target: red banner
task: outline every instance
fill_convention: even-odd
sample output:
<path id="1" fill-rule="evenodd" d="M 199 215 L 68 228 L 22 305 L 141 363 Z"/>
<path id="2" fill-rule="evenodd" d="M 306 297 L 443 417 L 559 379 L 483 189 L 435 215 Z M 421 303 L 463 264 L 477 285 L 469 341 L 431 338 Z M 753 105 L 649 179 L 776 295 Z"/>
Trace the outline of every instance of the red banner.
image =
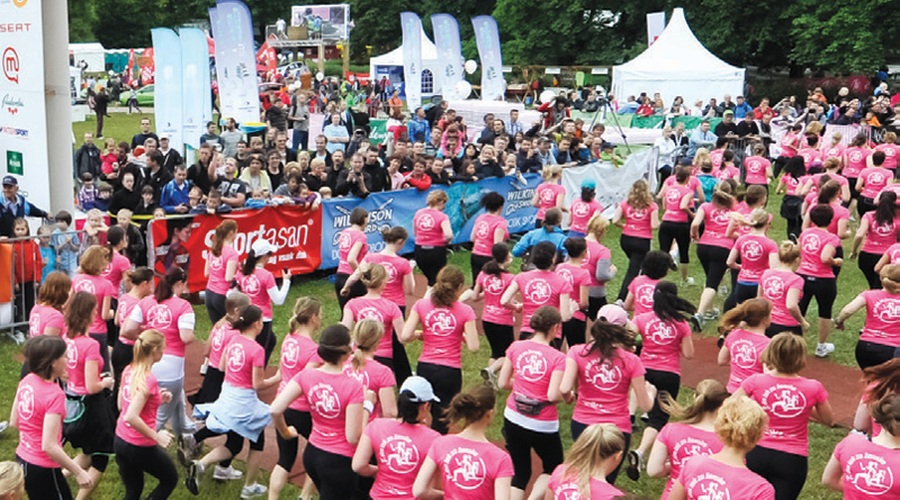
<path id="1" fill-rule="evenodd" d="M 151 221 L 149 230 L 152 236 L 155 270 L 162 275 L 171 264 L 178 264 L 188 271 L 188 287 L 192 293 L 205 289 L 207 280 L 204 273 L 207 252 L 211 245 L 216 226 L 223 220 L 228 219 L 236 221 L 238 225 L 238 234 L 233 245 L 243 259 L 256 239 L 266 239 L 278 249 L 267 265 L 276 276 L 280 276 L 283 269 L 288 269 L 292 275 L 309 273 L 319 268 L 321 263 L 322 214 L 320 210 L 311 211 L 297 207 L 283 205 L 276 207 L 267 207 L 260 210 L 243 210 L 221 215 L 199 215 L 192 218 L 187 218 Z"/>

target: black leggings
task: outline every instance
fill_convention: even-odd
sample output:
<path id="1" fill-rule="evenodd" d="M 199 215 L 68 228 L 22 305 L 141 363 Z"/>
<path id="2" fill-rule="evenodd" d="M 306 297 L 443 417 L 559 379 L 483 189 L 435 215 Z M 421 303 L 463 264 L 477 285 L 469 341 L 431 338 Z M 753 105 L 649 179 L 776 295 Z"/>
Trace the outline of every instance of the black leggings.
<path id="1" fill-rule="evenodd" d="M 492 260 L 492 256 L 487 256 L 477 255 L 472 252 L 470 259 L 471 271 L 473 287 L 477 279 L 477 277 L 484 265 L 491 260 Z"/>
<path id="2" fill-rule="evenodd" d="M 225 447 L 231 453 L 232 457 L 236 456 L 242 450 L 245 438 L 239 434 L 233 431 L 229 431 L 224 434 L 226 437 Z M 213 431 L 206 427 L 194 432 L 194 438 L 198 444 L 208 438 L 223 435 L 223 434 Z M 257 438 L 255 442 L 250 440 L 250 450 L 257 451 L 264 451 L 265 442 L 264 430 L 262 430 Z"/>
<path id="3" fill-rule="evenodd" d="M 102 358 L 102 364 L 99 368 L 101 373 L 107 372 L 111 372 L 112 366 L 110 360 L 110 354 L 108 340 L 108 334 L 105 332 L 101 333 L 89 333 L 89 336 L 100 344 L 100 354 Z"/>
<path id="4" fill-rule="evenodd" d="M 207 289 L 205 292 L 205 303 L 211 324 L 215 325 L 222 318 L 227 314 L 225 305 L 226 299 L 226 295 L 213 292 Z"/>
<path id="5" fill-rule="evenodd" d="M 158 485 L 146 498 L 151 500 L 162 499 L 167 499 L 174 490 L 178 482 L 178 473 L 174 464 L 164 449 L 159 446 L 136 446 L 116 437 L 114 447 L 119 472 L 125 491 L 124 500 L 141 500 L 144 487 L 144 472 L 158 479 Z"/>
<path id="6" fill-rule="evenodd" d="M 432 428 L 442 434 L 447 434 L 448 426 L 444 421 L 444 414 L 454 396 L 462 390 L 462 369 L 424 362 L 419 362 L 415 373 L 430 382 L 433 388 L 435 396 L 440 399 L 440 403 L 431 403 Z"/>
<path id="7" fill-rule="evenodd" d="M 861 219 L 867 212 L 876 210 L 876 206 L 873 198 L 859 196 L 858 200 L 857 209 L 858 214 Z"/>
<path id="8" fill-rule="evenodd" d="M 882 289 L 882 284 L 879 274 L 875 272 L 874 267 L 881 258 L 883 254 L 878 254 L 861 251 L 858 256 L 858 266 L 864 275 L 870 289 Z"/>
<path id="9" fill-rule="evenodd" d="M 352 469 L 352 458 L 322 450 L 313 445 L 307 443 L 303 457 L 303 463 L 305 470 L 319 491 L 319 499 L 324 500 L 348 500 L 352 498 L 357 489 L 359 477 Z"/>
<path id="10" fill-rule="evenodd" d="M 424 247 L 419 245 L 415 245 L 414 253 L 414 257 L 416 261 L 416 266 L 420 268 L 428 281 L 428 286 L 433 286 L 436 282 L 436 278 L 441 269 L 447 265 L 447 248 L 444 246 Z"/>
<path id="11" fill-rule="evenodd" d="M 757 446 L 747 454 L 746 461 L 747 467 L 764 478 L 775 488 L 775 500 L 794 500 L 798 497 L 805 483 L 808 472 L 808 461 L 807 457 L 759 446 Z"/>
<path id="12" fill-rule="evenodd" d="M 647 369 L 645 376 L 646 380 L 657 388 L 658 396 L 654 401 L 653 406 L 648 413 L 648 427 L 652 428 L 658 431 L 668 423 L 670 416 L 661 407 L 659 402 L 662 392 L 668 392 L 674 401 L 677 399 L 680 387 L 680 375 L 670 372 L 658 370 Z"/>
<path id="13" fill-rule="evenodd" d="M 283 439 L 280 434 L 276 432 L 276 439 L 278 450 L 278 465 L 287 471 L 290 472 L 294 465 L 296 460 L 299 448 L 299 441 L 297 438 L 293 439 Z M 284 413 L 284 417 L 286 425 L 294 427 L 300 435 L 307 439 L 309 438 L 312 428 L 311 413 L 288 408 Z"/>
<path id="14" fill-rule="evenodd" d="M 400 387 L 412 373 L 406 350 L 400 341 L 395 330 L 392 334 L 392 357 L 375 356 L 375 360 L 387 367 L 391 369 L 395 377 L 395 380 Z"/>
<path id="15" fill-rule="evenodd" d="M 647 238 L 641 238 L 629 236 L 623 234 L 620 239 L 620 246 L 630 261 L 619 294 L 618 299 L 624 301 L 627 296 L 629 286 L 631 282 L 639 273 L 646 254 L 649 253 L 651 246 L 651 240 Z"/>
<path id="16" fill-rule="evenodd" d="M 122 343 L 120 338 L 114 345 L 111 356 L 111 363 L 113 370 L 115 383 L 113 391 L 114 401 L 118 401 L 117 396 L 121 380 L 121 376 L 125 369 L 133 360 L 133 345 L 127 345 Z"/>
<path id="17" fill-rule="evenodd" d="M 353 298 L 364 296 L 367 292 L 364 284 L 360 281 L 355 282 L 349 291 L 348 295 L 344 296 L 340 293 L 350 275 L 345 273 L 336 273 L 334 283 L 336 296 L 339 306 L 339 313 L 342 317 L 344 307 L 349 300 Z"/>
<path id="18" fill-rule="evenodd" d="M 559 431 L 547 433 L 527 429 L 504 418 L 502 433 L 506 443 L 506 447 L 512 460 L 514 468 L 514 474 L 511 487 L 525 490 L 532 475 L 531 450 L 533 449 L 542 462 L 542 473 L 549 475 L 563 460 L 563 449 Z"/>
<path id="19" fill-rule="evenodd" d="M 576 345 L 586 343 L 586 320 L 573 319 L 563 323 L 562 330 L 562 334 L 570 348 Z"/>
<path id="20" fill-rule="evenodd" d="M 869 367 L 876 366 L 900 356 L 900 348 L 896 348 L 888 345 L 874 343 L 869 341 L 859 340 L 855 349 L 855 357 L 860 368 L 864 370 Z"/>
<path id="21" fill-rule="evenodd" d="M 277 344 L 277 339 L 272 328 L 272 321 L 263 321 L 263 327 L 262 329 L 255 339 L 258 344 L 264 348 L 265 354 L 264 367 L 268 365 L 271 356 Z"/>
<path id="22" fill-rule="evenodd" d="M 799 304 L 802 315 L 805 317 L 810 303 L 814 296 L 818 306 L 818 317 L 821 319 L 832 319 L 833 307 L 837 292 L 836 278 L 820 278 L 801 275 L 804 280 L 803 296 Z"/>
<path id="23" fill-rule="evenodd" d="M 786 331 L 788 331 L 796 335 L 803 336 L 802 326 L 798 325 L 792 326 L 788 326 L 772 323 L 766 328 L 765 334 L 768 338 L 772 338 L 779 333 Z"/>
<path id="24" fill-rule="evenodd" d="M 579 437 L 589 425 L 588 424 L 584 424 L 573 419 L 570 424 L 571 433 L 573 442 L 576 441 Z M 614 484 L 617 477 L 620 471 L 622 464 L 626 460 L 622 460 L 610 474 L 606 476 L 606 481 L 610 484 Z M 631 439 L 632 433 L 623 433 L 625 441 L 623 450 L 629 450 L 630 448 Z"/>
<path id="25" fill-rule="evenodd" d="M 117 343 L 118 338 L 120 331 L 120 327 L 115 324 L 115 318 L 105 321 L 107 328 L 107 345 L 114 347 Z M 116 297 L 112 297 L 110 306 L 111 310 L 116 311 L 118 310 L 118 301 Z M 115 291 L 118 293 L 118 290 Z"/>
<path id="26" fill-rule="evenodd" d="M 690 226 L 689 222 L 681 222 L 663 221 L 659 227 L 658 236 L 661 251 L 669 252 L 673 241 L 675 241 L 677 245 L 679 253 L 679 262 L 684 265 L 689 263 Z"/>
<path id="27" fill-rule="evenodd" d="M 607 299 L 604 295 L 604 297 L 589 297 L 588 317 L 591 321 L 596 320 L 597 314 L 600 309 L 603 306 L 607 304 Z"/>
<path id="28" fill-rule="evenodd" d="M 717 289 L 721 283 L 727 269 L 726 263 L 730 250 L 726 248 L 717 246 L 701 244 L 697 246 L 697 255 L 706 276 L 705 288 L 713 289 Z"/>
<path id="29" fill-rule="evenodd" d="M 491 358 L 496 360 L 505 357 L 506 351 L 514 340 L 514 329 L 513 325 L 504 325 L 483 321 L 482 324 L 484 333 L 491 347 Z"/>
<path id="30" fill-rule="evenodd" d="M 34 499 L 70 500 L 74 499 L 66 479 L 63 474 L 61 468 L 46 468 L 31 464 L 23 460 L 16 454 L 16 460 L 23 468 L 25 479 L 25 490 L 29 498 Z"/>

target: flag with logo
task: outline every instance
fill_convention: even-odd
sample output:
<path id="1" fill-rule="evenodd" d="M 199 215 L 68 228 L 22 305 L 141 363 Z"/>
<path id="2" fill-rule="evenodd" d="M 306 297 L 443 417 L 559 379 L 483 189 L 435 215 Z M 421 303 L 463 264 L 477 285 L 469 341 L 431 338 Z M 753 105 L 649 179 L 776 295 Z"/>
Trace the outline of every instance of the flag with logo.
<path id="1" fill-rule="evenodd" d="M 446 99 L 451 100 L 459 98 L 456 94 L 456 86 L 463 78 L 463 66 L 459 28 L 456 18 L 449 14 L 435 14 L 431 16 L 439 67 L 439 71 L 436 77 L 437 88 Z"/>
<path id="2" fill-rule="evenodd" d="M 170 147 L 179 152 L 183 151 L 183 140 L 182 133 L 183 129 L 182 88 L 183 83 L 181 42 L 179 36 L 172 30 L 168 28 L 153 28 L 151 34 L 154 51 L 154 64 L 156 71 L 154 94 L 154 113 L 157 134 L 165 134 L 169 136 Z"/>
<path id="3" fill-rule="evenodd" d="M 208 46 L 205 34 L 199 28 L 183 28 L 179 30 L 183 70 L 182 100 L 183 116 L 183 142 L 191 148 L 197 149 L 200 145 L 200 136 L 205 133 L 205 124 L 212 119 L 211 103 Z"/>
<path id="4" fill-rule="evenodd" d="M 222 116 L 234 118 L 238 123 L 258 122 L 260 118 L 259 104 L 253 36 L 253 30 L 250 12 L 246 5 L 240 0 L 218 0 L 216 8 L 209 10 L 211 24 L 215 41 L 215 54 L 217 77 Z"/>
<path id="5" fill-rule="evenodd" d="M 274 49 L 270 47 L 267 39 L 260 47 L 256 54 L 256 58 L 259 69 L 264 70 L 269 74 L 269 72 L 277 72 L 277 58 Z"/>
<path id="6" fill-rule="evenodd" d="M 404 87 L 408 109 L 411 111 L 421 106 L 421 84 L 422 62 L 421 54 L 422 36 L 421 20 L 415 12 L 401 12 L 402 41 L 402 54 L 404 66 Z"/>
<path id="7" fill-rule="evenodd" d="M 481 83 L 482 101 L 489 101 L 502 100 L 505 94 L 506 86 L 502 71 L 502 58 L 498 27 L 495 19 L 490 16 L 477 16 L 472 19 L 482 70 Z"/>

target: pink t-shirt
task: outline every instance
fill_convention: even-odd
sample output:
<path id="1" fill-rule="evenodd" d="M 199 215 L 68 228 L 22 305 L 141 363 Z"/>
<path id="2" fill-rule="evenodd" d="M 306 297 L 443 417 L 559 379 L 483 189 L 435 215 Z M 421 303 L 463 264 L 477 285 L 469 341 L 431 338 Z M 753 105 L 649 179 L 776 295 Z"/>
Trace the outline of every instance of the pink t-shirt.
<path id="1" fill-rule="evenodd" d="M 843 144 L 837 143 L 839 144 L 834 144 L 823 147 L 822 151 L 822 155 L 823 161 L 833 158 L 842 158 L 844 154 L 846 148 Z"/>
<path id="2" fill-rule="evenodd" d="M 441 247 L 446 245 L 443 230 L 441 226 L 444 222 L 449 220 L 448 216 L 442 211 L 430 208 L 424 208 L 417 211 L 414 216 L 413 220 L 415 240 L 415 244 L 421 246 L 428 246 Z"/>
<path id="3" fill-rule="evenodd" d="M 741 282 L 758 283 L 764 271 L 769 268 L 769 258 L 771 254 L 777 254 L 778 248 L 776 243 L 764 235 L 746 234 L 738 238 L 735 243 L 735 247 L 738 250 L 741 261 L 741 268 L 737 279 Z"/>
<path id="4" fill-rule="evenodd" d="M 817 404 L 827 401 L 828 393 L 819 381 L 802 377 L 778 377 L 764 373 L 750 376 L 741 384 L 741 388 L 766 411 L 769 417 L 769 422 L 763 437 L 759 442 L 758 446 L 803 456 L 808 455 L 808 424 L 811 412 Z"/>
<path id="5" fill-rule="evenodd" d="M 60 332 L 59 335 L 65 335 L 66 330 L 65 323 L 65 318 L 62 312 L 48 306 L 37 304 L 32 309 L 29 318 L 29 336 L 36 336 L 44 334 L 45 329 L 50 328 L 58 328 Z"/>
<path id="6" fill-rule="evenodd" d="M 253 373 L 256 368 L 265 366 L 265 349 L 255 341 L 239 334 L 233 336 L 225 348 L 223 355 L 226 361 L 224 381 L 237 388 L 248 389 L 253 389 Z"/>
<path id="7" fill-rule="evenodd" d="M 752 156 L 744 159 L 744 165 L 746 173 L 745 182 L 748 184 L 758 184 L 767 185 L 768 183 L 767 171 L 771 164 L 769 160 L 765 158 L 757 156 Z"/>
<path id="8" fill-rule="evenodd" d="M 822 161 L 821 154 L 818 150 L 812 148 L 806 147 L 798 151 L 798 155 L 804 159 L 804 163 L 807 170 L 808 171 L 814 161 Z"/>
<path id="9" fill-rule="evenodd" d="M 484 299 L 483 309 L 481 317 L 482 321 L 502 325 L 513 326 L 515 321 L 513 311 L 502 306 L 500 302 L 501 297 L 516 276 L 505 271 L 498 276 L 488 274 L 483 271 L 479 273 L 475 283 L 480 286 L 484 294 Z"/>
<path id="10" fill-rule="evenodd" d="M 634 317 L 648 312 L 652 312 L 653 302 L 653 296 L 656 286 L 661 280 L 652 279 L 645 275 L 639 275 L 628 285 L 628 290 L 634 297 Z"/>
<path id="11" fill-rule="evenodd" d="M 789 132 L 783 136 L 781 143 L 781 155 L 787 158 L 791 158 L 796 156 L 799 145 L 800 140 L 799 136 L 791 132 Z"/>
<path id="12" fill-rule="evenodd" d="M 566 356 L 555 348 L 535 341 L 525 340 L 513 342 L 507 350 L 505 355 L 512 365 L 513 373 L 513 387 L 507 400 L 506 407 L 508 411 L 516 412 L 515 394 L 535 400 L 546 402 L 551 378 L 554 372 L 564 372 Z M 524 418 L 547 422 L 558 422 L 558 412 L 555 404 L 546 404 L 537 415 L 520 416 Z"/>
<path id="13" fill-rule="evenodd" d="M 375 419 L 366 426 L 364 433 L 370 439 L 378 464 L 378 473 L 369 494 L 373 500 L 395 499 L 400 500 L 415 500 L 412 491 L 414 481 L 434 440 L 440 437 L 439 433 L 424 425 L 410 425 L 394 419 Z"/>
<path id="14" fill-rule="evenodd" d="M 353 270 L 348 263 L 348 255 L 355 244 L 361 243 L 362 245 L 357 255 L 356 262 L 361 262 L 366 256 L 368 252 L 368 246 L 367 239 L 364 233 L 351 227 L 341 231 L 338 236 L 339 264 L 336 272 L 342 274 L 352 274 Z"/>
<path id="15" fill-rule="evenodd" d="M 729 351 L 730 363 L 730 375 L 726 387 L 728 393 L 735 393 L 746 378 L 754 374 L 763 373 L 763 365 L 761 359 L 762 352 L 771 340 L 767 336 L 756 334 L 739 328 L 730 332 L 725 340 L 724 345 Z"/>
<path id="16" fill-rule="evenodd" d="M 591 287 L 591 273 L 582 266 L 576 267 L 566 261 L 556 267 L 555 272 L 564 278 L 569 285 L 570 291 L 570 298 L 577 303 L 580 299 L 580 287 Z M 586 317 L 579 307 L 573 315 L 573 319 L 584 321 Z"/>
<path id="17" fill-rule="evenodd" d="M 688 186 L 676 184 L 666 189 L 663 204 L 665 212 L 662 218 L 663 221 L 684 223 L 688 222 L 688 214 L 681 209 L 681 203 L 685 197 L 693 198 L 695 191 Z M 688 206 L 694 206 L 690 202 Z"/>
<path id="18" fill-rule="evenodd" d="M 783 184 L 785 187 L 785 194 L 790 195 L 797 196 L 797 192 L 799 188 L 805 181 L 804 178 L 807 176 L 803 176 L 799 178 L 795 178 L 788 174 L 784 174 L 780 179 L 780 184 Z"/>
<path id="19" fill-rule="evenodd" d="M 900 263 L 900 243 L 894 243 L 884 252 L 890 258 L 890 264 L 895 264 Z"/>
<path id="20" fill-rule="evenodd" d="M 837 182 L 841 186 L 848 185 L 849 182 L 845 176 L 835 173 L 824 172 L 826 173 L 822 173 L 814 174 L 811 177 L 813 187 L 812 191 L 817 191 L 820 184 L 821 179 L 824 175 L 828 175 L 829 179 Z"/>
<path id="21" fill-rule="evenodd" d="M 622 230 L 623 235 L 646 239 L 652 238 L 652 220 L 653 214 L 658 210 L 658 206 L 654 201 L 651 206 L 646 208 L 632 208 L 626 200 L 619 204 L 623 214 L 625 224 Z"/>
<path id="22" fill-rule="evenodd" d="M 789 312 L 786 305 L 788 292 L 792 289 L 796 289 L 800 291 L 800 297 L 802 298 L 804 283 L 803 278 L 795 273 L 787 270 L 779 269 L 768 269 L 763 274 L 760 280 L 760 288 L 763 293 L 763 297 L 772 304 L 771 319 L 772 323 L 785 326 L 797 326 L 799 324 Z"/>
<path id="23" fill-rule="evenodd" d="M 227 293 L 231 284 L 225 280 L 226 273 L 229 262 L 238 262 L 239 258 L 238 252 L 232 247 L 228 245 L 223 245 L 219 256 L 214 256 L 211 250 L 207 251 L 208 278 L 207 285 L 207 290 L 223 295 Z"/>
<path id="24" fill-rule="evenodd" d="M 554 183 L 545 183 L 540 184 L 536 189 L 536 193 L 538 196 L 538 211 L 535 219 L 541 220 L 545 217 L 546 211 L 557 206 L 557 202 L 559 195 L 566 195 L 566 190 L 562 185 Z"/>
<path id="25" fill-rule="evenodd" d="M 384 334 L 375 353 L 376 356 L 388 358 L 393 358 L 393 353 L 392 342 L 394 331 L 394 321 L 398 319 L 403 319 L 402 313 L 398 306 L 390 300 L 384 297 L 376 298 L 358 297 L 348 301 L 345 307 L 348 309 L 354 322 L 358 322 L 366 319 L 370 319 L 378 322 L 384 325 Z"/>
<path id="26" fill-rule="evenodd" d="M 708 456 L 697 456 L 685 461 L 678 479 L 686 491 L 688 500 L 704 500 L 713 498 L 732 499 L 775 500 L 775 489 L 767 480 L 746 468 L 737 468 L 718 461 Z"/>
<path id="27" fill-rule="evenodd" d="M 885 159 L 882 166 L 890 170 L 895 170 L 897 165 L 898 157 L 900 154 L 900 146 L 895 144 L 883 143 L 875 146 L 875 151 L 882 151 L 885 155 Z"/>
<path id="28" fill-rule="evenodd" d="M 841 220 L 850 220 L 850 214 L 849 210 L 841 205 L 839 201 L 830 205 L 832 207 L 834 214 L 832 220 L 827 229 L 827 231 L 839 237 L 838 232 L 838 225 Z M 811 211 L 813 207 L 817 205 L 814 194 L 814 199 L 810 202 L 808 202 L 807 215 Z"/>
<path id="29" fill-rule="evenodd" d="M 65 404 L 66 400 L 65 394 L 58 384 L 44 380 L 34 373 L 29 373 L 19 382 L 16 394 L 14 408 L 17 413 L 19 436 L 19 441 L 15 454 L 24 461 L 30 464 L 45 468 L 57 469 L 61 468 L 43 449 L 42 443 L 45 415 L 59 415 L 61 420 L 65 418 L 66 412 Z M 62 424 L 56 440 L 61 446 L 62 438 Z"/>
<path id="30" fill-rule="evenodd" d="M 692 173 L 688 181 L 688 186 L 692 191 L 696 193 L 697 189 L 701 184 L 699 180 L 696 176 Z M 676 176 L 671 175 L 664 181 L 663 186 L 667 188 L 675 185 L 677 182 Z"/>
<path id="31" fill-rule="evenodd" d="M 479 216 L 475 221 L 473 234 L 474 234 L 472 254 L 477 255 L 490 257 L 492 254 L 492 248 L 494 244 L 494 236 L 497 229 L 499 228 L 503 230 L 504 240 L 508 239 L 509 236 L 507 220 L 501 216 L 486 213 Z"/>
<path id="32" fill-rule="evenodd" d="M 304 369 L 310 363 L 321 363 L 317 352 L 318 346 L 315 341 L 303 335 L 291 333 L 284 338 L 281 349 L 280 370 L 282 379 L 277 390 L 279 394 L 294 377 L 298 373 Z M 300 397 L 290 403 L 289 408 L 299 411 L 310 412 L 309 403 L 305 397 Z"/>
<path id="33" fill-rule="evenodd" d="M 868 230 L 861 251 L 876 254 L 882 254 L 886 252 L 888 248 L 897 243 L 897 237 L 900 232 L 900 225 L 898 225 L 895 217 L 890 224 L 884 225 L 879 225 L 875 220 L 876 212 L 870 211 L 862 216 L 868 223 Z"/>
<path id="34" fill-rule="evenodd" d="M 681 345 L 684 339 L 691 337 L 691 329 L 687 321 L 662 321 L 654 312 L 649 312 L 634 317 L 634 322 L 643 338 L 643 345 L 640 356 L 640 360 L 645 368 L 673 373 L 680 375 L 681 371 L 680 367 Z"/>
<path id="35" fill-rule="evenodd" d="M 608 423 L 615 424 L 623 433 L 631 433 L 632 428 L 628 406 L 628 398 L 633 379 L 645 376 L 645 369 L 637 355 L 617 347 L 611 359 L 601 360 L 598 353 L 588 354 L 593 344 L 589 343 L 569 350 L 567 356 L 577 364 L 577 401 L 571 418 L 582 424 Z"/>
<path id="36" fill-rule="evenodd" d="M 737 167 L 732 164 L 724 167 L 714 168 L 713 172 L 714 178 L 721 180 L 731 179 L 740 180 L 740 171 Z"/>
<path id="37" fill-rule="evenodd" d="M 712 150 L 709 154 L 712 165 L 714 170 L 719 168 L 723 162 L 724 158 L 723 159 L 725 148 L 721 149 L 716 149 Z"/>
<path id="38" fill-rule="evenodd" d="M 603 208 L 599 202 L 593 199 L 589 202 L 585 202 L 579 197 L 571 204 L 570 211 L 571 221 L 569 230 L 584 234 L 587 232 L 587 225 L 591 218 L 595 213 L 602 212 Z"/>
<path id="39" fill-rule="evenodd" d="M 511 457 L 505 451 L 492 443 L 468 440 L 457 435 L 448 435 L 435 438 L 427 454 L 437 465 L 442 475 L 445 498 L 452 499 L 483 500 L 491 500 L 495 498 L 494 483 L 496 479 L 512 477 L 514 473 Z"/>
<path id="40" fill-rule="evenodd" d="M 293 379 L 301 388 L 308 402 L 313 425 L 309 443 L 324 451 L 349 457 L 355 453 L 355 446 L 347 441 L 345 425 L 347 406 L 355 404 L 362 404 L 364 400 L 363 386 L 355 379 L 344 373 L 336 374 L 326 373 L 317 369 L 304 369 L 295 375 Z"/>
<path id="41" fill-rule="evenodd" d="M 661 500 L 667 499 L 675 480 L 679 477 L 684 463 L 690 458 L 697 456 L 707 456 L 721 451 L 723 445 L 714 432 L 701 429 L 694 426 L 682 423 L 669 423 L 660 430 L 656 440 L 666 448 L 670 466 L 670 474 L 662 495 Z"/>
<path id="42" fill-rule="evenodd" d="M 97 302 L 97 306 L 94 319 L 88 329 L 89 333 L 107 333 L 107 328 L 106 323 L 102 316 L 102 305 L 106 297 L 116 298 L 119 290 L 115 290 L 108 280 L 100 276 L 94 276 L 80 273 L 75 275 L 72 281 L 72 291 L 77 292 L 83 291 L 95 296 Z"/>
<path id="43" fill-rule="evenodd" d="M 827 245 L 831 245 L 836 249 L 841 246 L 840 238 L 824 229 L 813 227 L 802 232 L 800 236 L 799 243 L 801 250 L 801 264 L 797 273 L 807 276 L 821 278 L 834 278 L 832 266 L 823 263 L 821 257 L 823 251 Z"/>
<path id="44" fill-rule="evenodd" d="M 145 447 L 156 446 L 156 441 L 138 432 L 124 419 L 133 398 L 132 383 L 133 365 L 129 365 L 124 370 L 121 380 L 121 411 L 116 423 L 115 434 L 127 443 L 137 446 Z M 155 428 L 157 410 L 161 403 L 161 397 L 157 379 L 149 370 L 145 376 L 145 386 L 148 397 L 139 414 L 141 420 L 150 428 Z"/>
<path id="45" fill-rule="evenodd" d="M 120 326 L 123 326 L 130 316 L 133 309 L 139 302 L 141 300 L 127 293 L 120 296 L 116 312 L 116 317 Z M 118 339 L 122 344 L 130 346 L 134 345 L 135 341 L 126 338 L 120 335 Z"/>
<path id="46" fill-rule="evenodd" d="M 98 364 L 98 375 L 103 368 L 103 360 L 100 353 L 100 346 L 98 342 L 89 336 L 79 336 L 72 339 L 64 337 L 67 347 L 66 353 L 68 357 L 66 366 L 68 377 L 67 389 L 75 395 L 87 395 L 85 366 L 88 361 L 96 361 Z"/>
<path id="47" fill-rule="evenodd" d="M 364 389 L 371 390 L 378 395 L 380 390 L 386 388 L 392 388 L 397 385 L 395 377 L 392 370 L 386 366 L 375 360 L 368 360 L 360 371 L 354 370 L 351 359 L 344 366 L 344 373 L 356 379 L 363 385 Z M 382 410 L 380 398 L 375 403 L 374 410 L 369 416 L 369 422 L 382 416 Z"/>
<path id="48" fill-rule="evenodd" d="M 840 465 L 843 475 L 843 494 L 845 500 L 869 500 L 873 498 L 895 499 L 900 498 L 900 449 L 892 449 L 870 442 L 864 437 L 851 433 L 836 445 L 833 455 Z"/>
<path id="49" fill-rule="evenodd" d="M 560 464 L 554 470 L 550 477 L 547 487 L 552 496 L 552 500 L 611 500 L 625 494 L 623 492 L 607 482 L 592 478 L 589 484 L 589 496 L 585 497 L 579 492 L 578 478 L 576 474 L 566 478 L 567 469 L 565 464 Z"/>
<path id="50" fill-rule="evenodd" d="M 165 336 L 165 354 L 183 358 L 185 354 L 185 345 L 180 336 L 180 328 L 193 329 L 195 318 L 191 305 L 185 300 L 174 296 L 159 303 L 158 304 L 153 294 L 141 300 L 133 309 L 130 318 L 140 324 L 146 329 L 156 329 Z"/>
<path id="51" fill-rule="evenodd" d="M 380 253 L 368 253 L 363 261 L 370 263 L 378 264 L 384 267 L 387 274 L 387 278 L 385 286 L 382 293 L 382 297 L 391 301 L 400 307 L 406 307 L 406 300 L 404 288 L 404 280 L 406 276 L 412 273 L 412 268 L 410 262 L 406 259 L 402 257 L 394 255 L 387 255 Z"/>
<path id="52" fill-rule="evenodd" d="M 734 240 L 726 236 L 728 227 L 733 209 L 722 208 L 710 202 L 701 205 L 700 209 L 704 211 L 705 216 L 704 221 L 705 227 L 704 231 L 699 240 L 698 244 L 721 247 L 731 249 L 734 244 Z"/>
<path id="53" fill-rule="evenodd" d="M 419 316 L 422 327 L 422 338 L 423 344 L 419 362 L 425 362 L 455 368 L 461 368 L 461 351 L 465 324 L 476 319 L 474 311 L 470 306 L 456 301 L 451 307 L 436 307 L 430 299 L 420 299 L 412 308 Z"/>
<path id="54" fill-rule="evenodd" d="M 864 180 L 864 185 L 862 191 L 860 191 L 860 196 L 874 199 L 879 192 L 888 185 L 893 177 L 893 173 L 885 168 L 881 167 L 867 167 L 860 172 L 859 178 Z"/>
<path id="55" fill-rule="evenodd" d="M 209 343 L 209 349 L 208 358 L 210 366 L 218 370 L 220 365 L 221 358 L 227 346 L 233 337 L 241 333 L 232 327 L 227 321 L 222 321 L 221 323 L 214 325 L 210 332 L 208 339 Z"/>
<path id="56" fill-rule="evenodd" d="M 560 298 L 564 293 L 572 297 L 572 288 L 563 276 L 552 271 L 532 270 L 515 276 L 513 281 L 517 284 L 522 297 L 523 310 L 521 331 L 528 332 L 533 331 L 530 326 L 530 320 L 535 311 L 542 306 L 550 306 L 560 309 Z"/>
<path id="57" fill-rule="evenodd" d="M 124 255 L 113 251 L 111 261 L 101 275 L 104 278 L 111 284 L 115 293 L 114 297 L 118 296 L 123 276 L 124 273 L 131 269 L 131 263 Z"/>
<path id="58" fill-rule="evenodd" d="M 267 290 L 277 287 L 274 276 L 270 271 L 262 267 L 256 267 L 251 275 L 245 275 L 239 271 L 235 276 L 241 291 L 247 295 L 251 300 L 251 304 L 259 308 L 262 312 L 264 321 L 270 321 L 273 317 L 273 311 L 272 300 Z"/>
<path id="59" fill-rule="evenodd" d="M 861 294 L 866 303 L 866 319 L 861 333 L 860 340 L 896 347 L 900 347 L 900 296 L 891 294 L 882 289 L 865 291 Z"/>
<path id="60" fill-rule="evenodd" d="M 844 152 L 844 165 L 842 171 L 842 173 L 845 177 L 855 179 L 859 177 L 860 173 L 866 166 L 866 161 L 869 155 L 871 155 L 871 151 L 865 148 L 857 147 L 849 147 Z"/>

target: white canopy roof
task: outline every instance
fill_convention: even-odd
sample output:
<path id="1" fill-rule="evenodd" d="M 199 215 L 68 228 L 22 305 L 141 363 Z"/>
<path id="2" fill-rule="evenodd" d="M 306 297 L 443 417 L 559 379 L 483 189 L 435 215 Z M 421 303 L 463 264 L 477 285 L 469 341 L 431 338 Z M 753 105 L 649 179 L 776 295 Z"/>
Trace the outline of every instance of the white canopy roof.
<path id="1" fill-rule="evenodd" d="M 650 94 L 659 92 L 668 106 L 676 96 L 682 96 L 686 106 L 690 107 L 697 100 L 707 101 L 714 96 L 720 103 L 724 94 L 730 94 L 733 98 L 743 93 L 745 69 L 729 65 L 714 55 L 701 44 L 686 22 L 682 8 L 675 8 L 671 19 L 662 33 L 650 47 L 633 60 L 613 68 L 612 87 L 616 99 L 623 103 L 630 94 L 636 96 L 643 92 Z"/>
<path id="2" fill-rule="evenodd" d="M 402 46 L 394 50 L 382 55 L 370 58 L 370 73 L 374 78 L 375 72 L 375 66 L 404 66 L 403 55 L 403 51 Z M 421 39 L 421 54 L 423 65 L 427 68 L 432 68 L 437 59 L 437 53 L 435 44 L 429 39 L 423 30 L 420 31 Z"/>

